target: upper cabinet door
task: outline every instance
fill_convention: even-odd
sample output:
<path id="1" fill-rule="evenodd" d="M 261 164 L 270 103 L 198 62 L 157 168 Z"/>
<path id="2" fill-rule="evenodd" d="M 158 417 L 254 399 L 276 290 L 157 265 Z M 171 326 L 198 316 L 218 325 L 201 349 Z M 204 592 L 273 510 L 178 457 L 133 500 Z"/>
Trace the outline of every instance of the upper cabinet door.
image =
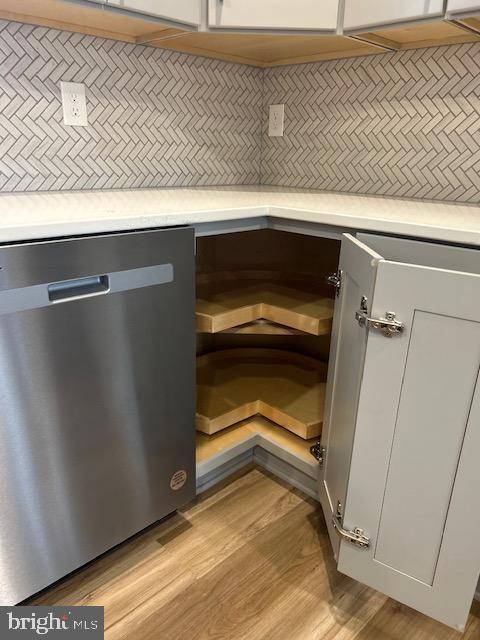
<path id="1" fill-rule="evenodd" d="M 201 19 L 201 0 L 107 0 L 107 4 L 119 7 L 129 11 L 139 12 L 148 15 L 194 26 L 199 26 Z"/>
<path id="2" fill-rule="evenodd" d="M 480 433 L 480 252 L 419 242 L 361 235 L 344 237 L 340 261 L 342 276 L 341 294 L 336 303 L 328 387 L 328 399 L 322 443 L 326 450 L 320 485 L 320 495 L 340 571 L 456 629 L 464 628 L 480 572 L 480 538 L 472 533 L 480 529 L 480 507 L 478 502 Z M 389 323 L 403 322 L 403 330 L 387 337 Z"/>
<path id="3" fill-rule="evenodd" d="M 448 0 L 447 5 L 447 12 L 456 13 L 476 11 L 480 11 L 480 4 L 479 0 Z"/>
<path id="4" fill-rule="evenodd" d="M 260 29 L 304 30 L 335 31 L 337 26 L 338 8 L 339 0 L 297 0 L 293 2 L 289 0 L 208 0 L 208 23 L 211 28 Z"/>
<path id="5" fill-rule="evenodd" d="M 361 29 L 375 26 L 439 16 L 443 15 L 444 5 L 444 0 L 345 0 L 344 27 L 345 30 Z"/>

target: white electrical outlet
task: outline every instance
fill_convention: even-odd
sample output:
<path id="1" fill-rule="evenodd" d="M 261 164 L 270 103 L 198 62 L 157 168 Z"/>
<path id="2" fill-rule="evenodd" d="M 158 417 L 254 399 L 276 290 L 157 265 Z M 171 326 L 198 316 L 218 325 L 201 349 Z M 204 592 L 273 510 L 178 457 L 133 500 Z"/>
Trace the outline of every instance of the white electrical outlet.
<path id="1" fill-rule="evenodd" d="M 87 112 L 85 90 L 85 84 L 69 82 L 61 82 L 61 89 L 64 123 L 65 125 L 74 126 L 88 126 Z"/>
<path id="2" fill-rule="evenodd" d="M 268 134 L 270 137 L 274 137 L 283 136 L 284 128 L 284 104 L 278 104 L 274 105 L 269 105 L 269 121 Z"/>

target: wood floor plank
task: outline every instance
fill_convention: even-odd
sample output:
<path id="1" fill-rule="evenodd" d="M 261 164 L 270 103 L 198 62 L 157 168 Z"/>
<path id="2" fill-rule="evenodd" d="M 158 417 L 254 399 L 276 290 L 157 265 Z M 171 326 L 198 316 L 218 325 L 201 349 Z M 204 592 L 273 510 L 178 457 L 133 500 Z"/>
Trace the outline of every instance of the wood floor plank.
<path id="1" fill-rule="evenodd" d="M 157 544 L 158 531 L 157 527 L 152 527 L 120 546 L 67 577 L 35 597 L 32 602 L 39 605 L 68 604 L 74 605 L 89 604 L 93 593 L 105 585 L 107 589 L 111 587 L 125 571 L 129 570 L 132 566 L 140 564 L 144 561 L 152 562 L 157 554 L 163 553 L 163 549 Z M 184 520 L 177 513 L 171 517 L 176 520 Z"/>
<path id="2" fill-rule="evenodd" d="M 208 492 L 182 512 L 160 523 L 63 581 L 34 600 L 34 604 L 96 604 L 105 606 L 107 640 L 404 640 L 478 640 L 480 636 L 480 604 L 474 604 L 464 636 L 436 622 L 337 572 L 335 566 L 325 525 L 317 503 L 265 472 L 254 468 L 214 491 Z"/>
<path id="3" fill-rule="evenodd" d="M 201 638 L 244 638 L 253 637 L 253 630 L 262 622 L 263 628 L 268 621 L 264 614 L 284 591 L 299 588 L 306 569 L 310 571 L 305 561 L 313 558 L 313 551 L 318 549 L 317 536 L 310 530 L 301 530 L 311 505 L 305 503 L 295 505 L 290 512 L 270 523 L 268 527 L 261 528 L 255 536 L 245 541 L 244 545 L 192 584 L 188 591 L 182 592 L 167 604 L 161 607 L 154 607 L 150 602 L 122 621 L 122 628 L 113 631 L 112 637 L 116 640 L 127 638 L 131 628 L 135 629 L 135 636 L 140 640 L 153 637 L 155 632 L 160 637 L 188 638 L 194 640 Z M 282 545 L 277 544 L 279 536 L 284 540 Z M 173 628 L 175 633 L 169 636 Z"/>

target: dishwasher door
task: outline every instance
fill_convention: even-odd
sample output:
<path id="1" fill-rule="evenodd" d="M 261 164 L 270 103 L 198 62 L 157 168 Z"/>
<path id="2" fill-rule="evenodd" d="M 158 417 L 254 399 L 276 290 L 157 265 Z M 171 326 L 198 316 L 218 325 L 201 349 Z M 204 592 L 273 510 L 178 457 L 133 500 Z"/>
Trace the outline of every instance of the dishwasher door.
<path id="1" fill-rule="evenodd" d="M 191 500 L 195 493 L 195 397 L 194 232 L 189 228 L 93 236 L 0 247 L 0 605 L 16 604 Z"/>

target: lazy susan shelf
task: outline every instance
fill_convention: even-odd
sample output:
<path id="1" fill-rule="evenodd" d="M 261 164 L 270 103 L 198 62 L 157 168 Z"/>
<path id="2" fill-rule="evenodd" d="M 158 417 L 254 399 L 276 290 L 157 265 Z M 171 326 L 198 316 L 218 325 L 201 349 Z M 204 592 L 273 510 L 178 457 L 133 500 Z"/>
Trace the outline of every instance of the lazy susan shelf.
<path id="1" fill-rule="evenodd" d="M 211 353 L 197 358 L 197 402 L 196 429 L 207 434 L 212 434 L 241 421 L 259 414 L 306 440 L 320 435 L 322 426 L 325 396 L 326 364 L 309 357 L 288 351 L 256 348 L 252 349 L 231 349 Z"/>
<path id="2" fill-rule="evenodd" d="M 308 440 L 302 439 L 285 429 L 260 416 L 255 416 L 211 435 L 197 432 L 196 437 L 196 463 L 203 463 L 219 455 L 227 452 L 243 441 L 258 435 L 265 437 L 275 443 L 284 450 L 288 451 L 293 455 L 309 463 L 313 461 L 310 449 L 317 439 Z"/>
<path id="3" fill-rule="evenodd" d="M 273 281 L 244 280 L 240 279 L 201 284 L 197 286 L 196 320 L 198 331 L 208 333 L 227 332 L 257 334 L 293 334 L 298 332 L 311 334 L 316 336 L 329 334 L 331 330 L 334 301 L 315 292 L 291 286 L 286 286 Z"/>

